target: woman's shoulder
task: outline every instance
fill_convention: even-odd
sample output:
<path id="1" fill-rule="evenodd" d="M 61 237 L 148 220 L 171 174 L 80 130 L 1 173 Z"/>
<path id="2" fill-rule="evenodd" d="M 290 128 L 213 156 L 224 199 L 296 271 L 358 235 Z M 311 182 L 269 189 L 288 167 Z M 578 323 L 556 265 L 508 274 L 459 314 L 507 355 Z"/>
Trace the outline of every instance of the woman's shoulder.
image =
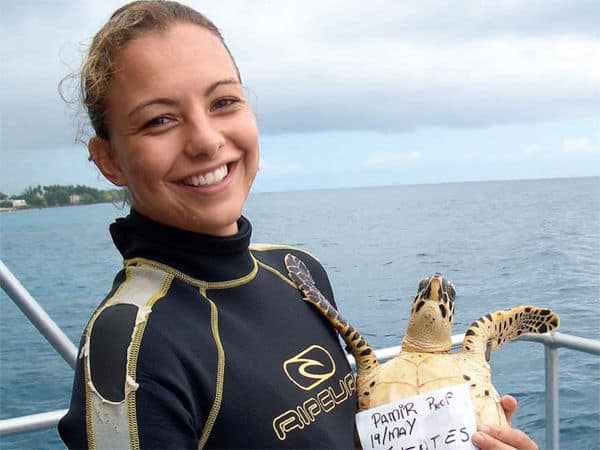
<path id="1" fill-rule="evenodd" d="M 267 257 L 278 258 L 285 257 L 286 254 L 291 253 L 298 257 L 303 257 L 309 261 L 313 261 L 318 264 L 321 265 L 321 264 L 317 257 L 305 249 L 295 246 L 283 244 L 276 244 L 256 243 L 250 245 L 249 250 L 256 256 L 258 255 Z"/>
<path id="2" fill-rule="evenodd" d="M 305 249 L 289 245 L 281 244 L 266 244 L 260 243 L 250 245 L 250 250 L 255 258 L 262 263 L 267 264 L 275 268 L 282 273 L 287 273 L 284 260 L 287 254 L 292 254 L 302 260 L 307 266 L 313 276 L 326 276 L 326 272 L 318 258 Z"/>
<path id="3" fill-rule="evenodd" d="M 92 384 L 101 396 L 111 401 L 120 401 L 123 395 L 127 378 L 126 369 L 131 358 L 136 356 L 131 353 L 139 348 L 142 332 L 152 310 L 154 303 L 164 297 L 169 285 L 170 274 L 156 269 L 145 267 L 128 267 L 116 276 L 111 291 L 93 314 L 85 330 L 82 343 L 81 356 L 88 361 Z"/>
<path id="4" fill-rule="evenodd" d="M 87 328 L 91 329 L 101 316 L 105 320 L 109 317 L 119 317 L 123 315 L 130 315 L 139 316 L 147 313 L 155 302 L 164 296 L 173 277 L 169 272 L 147 265 L 127 264 L 115 277 L 112 288 L 93 314 Z M 115 311 L 125 311 L 122 313 L 115 313 Z"/>

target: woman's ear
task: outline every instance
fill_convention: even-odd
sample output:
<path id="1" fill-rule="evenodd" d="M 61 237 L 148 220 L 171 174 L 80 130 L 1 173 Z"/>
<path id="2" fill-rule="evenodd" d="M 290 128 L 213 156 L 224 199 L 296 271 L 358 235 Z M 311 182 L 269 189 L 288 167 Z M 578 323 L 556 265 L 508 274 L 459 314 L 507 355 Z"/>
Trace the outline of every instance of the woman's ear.
<path id="1" fill-rule="evenodd" d="M 116 186 L 127 186 L 127 180 L 113 151 L 111 151 L 110 144 L 108 140 L 98 137 L 92 137 L 88 143 L 88 149 L 91 159 L 102 173 L 104 177 Z"/>

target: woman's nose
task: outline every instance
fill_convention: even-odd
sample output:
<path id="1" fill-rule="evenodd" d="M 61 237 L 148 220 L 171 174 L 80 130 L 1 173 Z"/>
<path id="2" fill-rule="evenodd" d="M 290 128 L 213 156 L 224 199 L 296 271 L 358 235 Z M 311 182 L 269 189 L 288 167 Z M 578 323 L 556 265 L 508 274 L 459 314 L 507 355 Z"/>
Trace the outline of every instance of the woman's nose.
<path id="1" fill-rule="evenodd" d="M 219 130 L 215 127 L 210 118 L 199 114 L 189 123 L 187 140 L 185 146 L 185 153 L 191 158 L 196 158 L 201 156 L 205 156 L 209 159 L 214 158 L 224 144 L 224 138 Z"/>

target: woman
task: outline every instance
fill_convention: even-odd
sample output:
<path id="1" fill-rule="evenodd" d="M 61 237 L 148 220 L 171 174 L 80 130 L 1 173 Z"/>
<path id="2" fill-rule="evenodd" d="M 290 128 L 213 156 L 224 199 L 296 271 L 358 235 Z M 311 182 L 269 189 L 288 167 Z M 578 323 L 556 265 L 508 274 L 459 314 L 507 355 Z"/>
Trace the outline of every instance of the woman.
<path id="1" fill-rule="evenodd" d="M 352 448 L 355 407 L 354 380 L 335 332 L 301 297 L 300 293 L 285 275 L 283 256 L 292 252 L 307 264 L 322 292 L 333 298 L 326 272 L 314 258 L 298 249 L 271 246 L 249 247 L 251 226 L 241 213 L 258 168 L 258 134 L 255 119 L 245 97 L 238 69 L 218 30 L 206 17 L 176 2 L 144 1 L 131 3 L 117 10 L 95 37 L 81 73 L 82 97 L 96 135 L 89 140 L 89 155 L 105 177 L 115 185 L 127 187 L 132 197 L 132 213 L 110 226 L 111 236 L 126 261 L 109 294 L 93 315 L 83 335 L 69 412 L 59 423 L 59 433 L 69 448 Z M 504 429 L 481 434 L 481 449 L 537 448 L 518 430 Z M 509 415 L 516 409 L 516 401 L 509 397 L 503 401 Z"/>

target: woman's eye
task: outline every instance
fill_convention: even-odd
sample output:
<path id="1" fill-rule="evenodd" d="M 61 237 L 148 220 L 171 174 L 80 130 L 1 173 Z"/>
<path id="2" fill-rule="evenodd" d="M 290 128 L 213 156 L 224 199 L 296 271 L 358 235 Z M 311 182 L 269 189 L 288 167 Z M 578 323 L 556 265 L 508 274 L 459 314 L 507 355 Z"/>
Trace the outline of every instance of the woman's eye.
<path id="1" fill-rule="evenodd" d="M 145 123 L 143 127 L 144 129 L 149 128 L 159 127 L 166 124 L 170 122 L 170 118 L 163 116 L 159 116 L 152 119 Z"/>
<path id="2" fill-rule="evenodd" d="M 240 103 L 240 100 L 235 98 L 222 98 L 213 103 L 212 110 L 217 110 L 229 107 L 235 104 Z"/>

